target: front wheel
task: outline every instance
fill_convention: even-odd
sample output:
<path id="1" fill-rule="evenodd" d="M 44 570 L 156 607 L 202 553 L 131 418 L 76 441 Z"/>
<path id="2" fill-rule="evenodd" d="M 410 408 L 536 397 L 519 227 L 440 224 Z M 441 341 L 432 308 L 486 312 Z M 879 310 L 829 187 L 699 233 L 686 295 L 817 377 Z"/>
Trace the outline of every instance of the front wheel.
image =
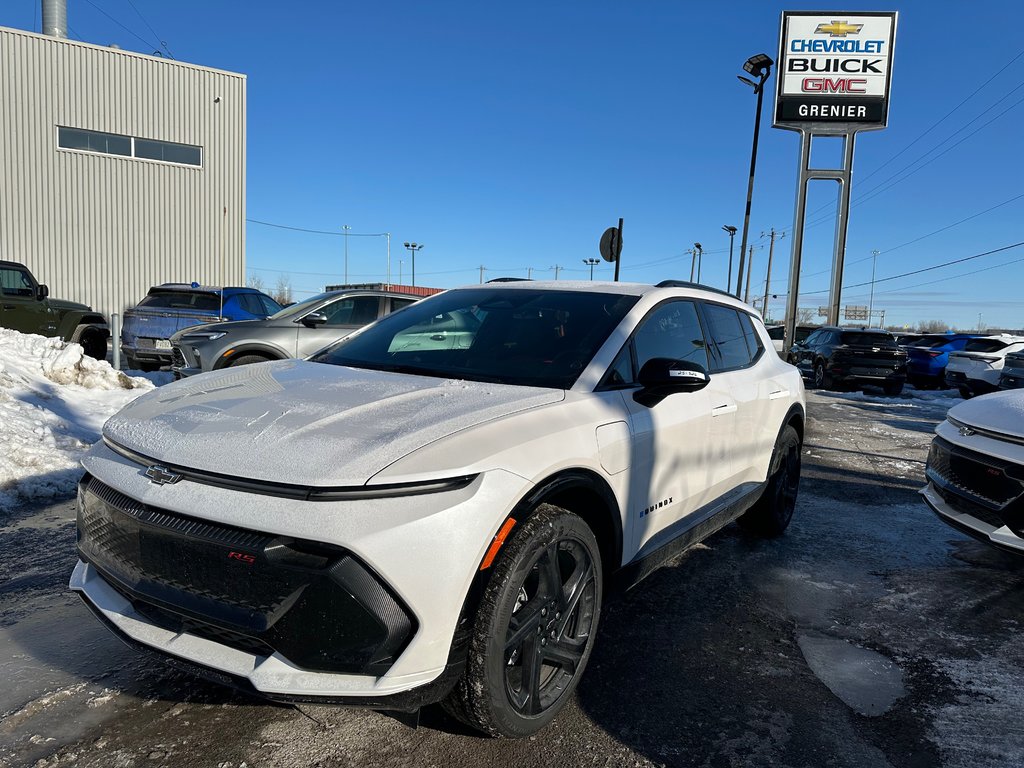
<path id="1" fill-rule="evenodd" d="M 814 372 L 814 387 L 821 389 L 831 389 L 833 384 L 831 375 L 826 371 L 824 362 L 820 361 L 815 365 Z"/>
<path id="2" fill-rule="evenodd" d="M 468 725 L 493 736 L 520 737 L 531 735 L 548 724 L 566 703 L 578 683 L 592 652 L 600 615 L 603 581 L 599 547 L 591 529 L 579 516 L 553 505 L 542 503 L 503 547 L 486 589 L 475 621 L 465 674 L 444 703 L 446 710 Z"/>
<path id="3" fill-rule="evenodd" d="M 801 464 L 801 443 L 799 435 L 792 426 L 787 425 L 780 434 L 773 451 L 767 484 L 760 498 L 738 521 L 741 527 L 748 532 L 765 537 L 780 536 L 788 526 L 794 513 L 799 484 Z"/>
<path id="4" fill-rule="evenodd" d="M 904 382 L 885 382 L 883 385 L 883 391 L 888 396 L 897 396 L 902 393 L 904 386 Z"/>

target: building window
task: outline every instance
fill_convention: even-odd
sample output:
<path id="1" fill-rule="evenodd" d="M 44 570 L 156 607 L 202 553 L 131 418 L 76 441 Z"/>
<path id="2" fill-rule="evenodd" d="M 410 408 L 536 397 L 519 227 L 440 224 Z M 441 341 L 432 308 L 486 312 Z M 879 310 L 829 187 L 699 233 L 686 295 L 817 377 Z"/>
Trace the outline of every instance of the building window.
<path id="1" fill-rule="evenodd" d="M 143 159 L 198 167 L 202 167 L 202 148 L 198 146 L 81 129 L 58 126 L 58 144 L 59 148 Z"/>

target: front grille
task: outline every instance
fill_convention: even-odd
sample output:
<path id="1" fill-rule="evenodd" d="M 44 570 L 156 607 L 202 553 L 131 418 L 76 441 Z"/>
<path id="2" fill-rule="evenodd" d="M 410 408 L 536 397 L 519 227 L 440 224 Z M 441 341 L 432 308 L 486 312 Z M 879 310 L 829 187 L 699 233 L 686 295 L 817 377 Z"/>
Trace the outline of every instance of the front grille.
<path id="1" fill-rule="evenodd" d="M 930 449 L 927 467 L 928 475 L 933 475 L 947 488 L 969 496 L 995 509 L 999 509 L 1021 496 L 1024 491 L 1024 485 L 1018 480 L 1008 476 L 1005 470 L 1014 468 L 1008 463 L 958 448 L 940 438 L 935 438 Z"/>
<path id="2" fill-rule="evenodd" d="M 78 547 L 81 555 L 148 620 L 171 631 L 191 633 L 263 657 L 276 651 L 299 667 L 316 671 L 381 674 L 389 668 L 415 632 L 415 621 L 393 592 L 356 559 L 339 547 L 213 523 L 144 504 L 88 476 L 83 482 L 78 515 Z"/>
<path id="3" fill-rule="evenodd" d="M 176 346 L 172 348 L 172 365 L 179 367 L 187 367 L 187 362 L 183 353 L 179 347 Z"/>
<path id="4" fill-rule="evenodd" d="M 1004 527 L 1005 523 L 1000 514 L 980 504 L 973 502 L 946 489 L 936 486 L 938 493 L 948 505 L 957 512 L 967 515 L 996 528 Z"/>

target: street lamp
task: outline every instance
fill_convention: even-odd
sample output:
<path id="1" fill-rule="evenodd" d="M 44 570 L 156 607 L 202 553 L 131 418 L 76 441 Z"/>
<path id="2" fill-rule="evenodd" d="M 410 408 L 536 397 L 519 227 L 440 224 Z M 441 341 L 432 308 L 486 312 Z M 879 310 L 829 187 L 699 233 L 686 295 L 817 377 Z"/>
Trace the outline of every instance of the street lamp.
<path id="1" fill-rule="evenodd" d="M 593 273 L 594 267 L 600 263 L 600 259 L 594 258 L 588 258 L 583 260 L 583 263 L 590 267 L 590 280 L 593 281 Z"/>
<path id="2" fill-rule="evenodd" d="M 694 246 L 697 253 L 697 284 L 701 283 L 701 278 L 702 256 L 703 251 L 701 243 L 695 241 Z"/>
<path id="3" fill-rule="evenodd" d="M 404 247 L 410 251 L 412 259 L 411 270 L 412 275 L 411 282 L 412 287 L 415 287 L 415 258 L 416 252 L 425 246 L 422 244 L 418 244 L 415 242 L 405 242 Z"/>
<path id="4" fill-rule="evenodd" d="M 731 285 L 731 272 L 733 260 L 733 252 L 734 238 L 737 231 L 736 226 L 724 225 L 721 228 L 729 234 L 730 240 L 730 245 L 729 260 L 727 280 L 726 291 L 728 291 Z"/>
<path id="5" fill-rule="evenodd" d="M 750 215 L 755 172 L 757 151 L 761 118 L 764 85 L 770 75 L 773 60 L 765 54 L 757 54 L 746 61 L 743 66 L 744 71 L 760 80 L 756 83 L 752 80 L 741 75 L 737 76 L 740 81 L 752 87 L 757 97 L 756 108 L 748 186 L 739 265 L 739 272 L 735 296 L 739 298 L 743 282 L 743 276 Z"/>

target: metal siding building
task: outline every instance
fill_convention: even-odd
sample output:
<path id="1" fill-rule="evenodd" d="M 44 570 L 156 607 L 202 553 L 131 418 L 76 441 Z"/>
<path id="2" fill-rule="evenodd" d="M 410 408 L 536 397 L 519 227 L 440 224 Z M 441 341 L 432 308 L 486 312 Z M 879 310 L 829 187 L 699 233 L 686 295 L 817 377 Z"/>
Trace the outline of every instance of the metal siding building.
<path id="1" fill-rule="evenodd" d="M 23 262 L 51 289 L 52 297 L 85 302 L 106 315 L 137 303 L 151 286 L 164 282 L 198 282 L 211 285 L 245 285 L 245 76 L 155 57 L 0 27 L 0 258 Z M 81 129 L 201 147 L 201 167 L 58 147 L 58 127 Z"/>

